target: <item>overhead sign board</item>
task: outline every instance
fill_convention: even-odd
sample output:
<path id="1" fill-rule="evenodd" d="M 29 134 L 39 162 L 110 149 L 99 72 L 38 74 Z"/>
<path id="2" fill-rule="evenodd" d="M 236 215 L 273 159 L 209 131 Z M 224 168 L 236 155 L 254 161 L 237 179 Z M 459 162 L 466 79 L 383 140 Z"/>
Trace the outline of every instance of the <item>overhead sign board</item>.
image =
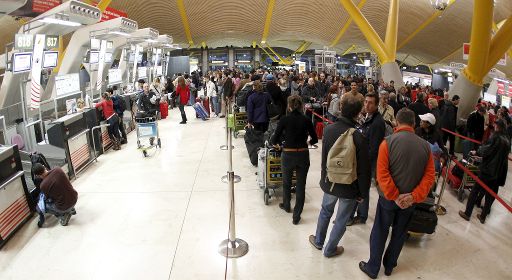
<path id="1" fill-rule="evenodd" d="M 466 67 L 466 65 L 462 63 L 450 62 L 450 63 L 449 67 L 453 69 L 462 69 Z"/>
<path id="2" fill-rule="evenodd" d="M 31 50 L 33 49 L 34 41 L 34 36 L 31 34 L 15 34 L 15 40 L 14 49 L 17 50 Z"/>
<path id="3" fill-rule="evenodd" d="M 122 82 L 122 74 L 121 69 L 109 69 L 108 72 L 108 81 L 109 85 L 121 84 L 120 83 Z"/>

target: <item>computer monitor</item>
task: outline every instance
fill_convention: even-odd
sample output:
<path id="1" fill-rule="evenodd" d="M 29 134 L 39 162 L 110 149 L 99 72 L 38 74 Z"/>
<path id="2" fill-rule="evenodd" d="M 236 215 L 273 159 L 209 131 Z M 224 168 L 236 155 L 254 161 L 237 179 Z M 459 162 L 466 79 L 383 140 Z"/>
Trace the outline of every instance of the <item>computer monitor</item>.
<path id="1" fill-rule="evenodd" d="M 105 61 L 103 62 L 108 63 L 112 63 L 113 59 L 113 54 L 111 53 L 107 53 L 109 52 L 105 53 Z"/>
<path id="2" fill-rule="evenodd" d="M 95 64 L 99 63 L 99 52 L 97 51 L 90 51 L 89 58 L 89 63 L 91 64 Z"/>
<path id="3" fill-rule="evenodd" d="M 17 73 L 26 72 L 31 70 L 32 60 L 32 53 L 30 52 L 23 52 L 19 53 L 15 53 L 13 54 L 12 65 L 12 71 L 13 73 Z"/>
<path id="4" fill-rule="evenodd" d="M 57 67 L 58 61 L 58 52 L 56 51 L 45 51 L 43 54 L 43 68 L 53 68 Z"/>

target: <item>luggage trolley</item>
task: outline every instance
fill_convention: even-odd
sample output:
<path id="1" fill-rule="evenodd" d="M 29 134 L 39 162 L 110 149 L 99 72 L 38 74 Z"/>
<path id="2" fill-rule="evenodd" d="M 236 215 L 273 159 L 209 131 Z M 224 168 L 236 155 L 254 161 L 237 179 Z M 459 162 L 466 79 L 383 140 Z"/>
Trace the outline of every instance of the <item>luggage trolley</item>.
<path id="1" fill-rule="evenodd" d="M 141 114 L 139 113 L 136 118 L 137 143 L 137 148 L 142 151 L 144 157 L 149 156 L 147 151 L 153 148 L 161 148 L 161 140 L 159 137 L 159 133 L 157 120 L 157 116 L 149 116 L 149 117 L 145 114 Z"/>
<path id="2" fill-rule="evenodd" d="M 261 148 L 258 154 L 258 183 L 259 187 L 263 189 L 263 197 L 265 205 L 268 205 L 271 197 L 275 195 L 277 189 L 283 186 L 283 174 L 281 168 L 281 154 L 282 152 L 275 149 L 266 141 L 264 148 Z M 296 185 L 296 176 L 295 171 L 292 177 L 292 186 Z M 319 147 L 317 145 L 313 145 L 308 149 L 316 149 Z M 270 195 L 271 190 L 274 194 Z M 293 193 L 293 186 L 292 191 Z"/>
<path id="3" fill-rule="evenodd" d="M 234 115 L 234 125 L 233 134 L 234 138 L 237 138 L 238 136 L 240 131 L 244 130 L 246 125 L 247 125 L 247 113 L 245 112 L 235 112 Z"/>

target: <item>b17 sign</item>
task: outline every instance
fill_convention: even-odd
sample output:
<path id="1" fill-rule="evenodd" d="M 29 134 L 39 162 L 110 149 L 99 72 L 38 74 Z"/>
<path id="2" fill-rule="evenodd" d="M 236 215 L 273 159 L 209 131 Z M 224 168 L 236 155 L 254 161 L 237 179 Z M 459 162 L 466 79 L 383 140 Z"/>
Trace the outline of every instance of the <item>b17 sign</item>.
<path id="1" fill-rule="evenodd" d="M 470 49 L 470 44 L 468 43 L 464 43 L 463 46 L 463 58 L 464 60 L 468 60 L 469 59 Z M 507 56 L 505 52 L 504 57 L 503 57 L 499 60 L 497 64 L 499 65 L 506 66 L 506 62 Z"/>

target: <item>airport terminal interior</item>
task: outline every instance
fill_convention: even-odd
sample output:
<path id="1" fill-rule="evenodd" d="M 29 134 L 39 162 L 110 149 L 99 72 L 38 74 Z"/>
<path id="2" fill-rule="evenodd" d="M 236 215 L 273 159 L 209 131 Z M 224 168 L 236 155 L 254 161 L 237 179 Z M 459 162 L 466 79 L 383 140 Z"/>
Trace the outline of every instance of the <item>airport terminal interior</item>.
<path id="1" fill-rule="evenodd" d="M 0 0 L 0 279 L 174 279 L 510 279 L 512 250 L 512 170 L 510 153 L 512 130 L 512 0 L 224 0 L 137 1 L 133 0 Z"/>

